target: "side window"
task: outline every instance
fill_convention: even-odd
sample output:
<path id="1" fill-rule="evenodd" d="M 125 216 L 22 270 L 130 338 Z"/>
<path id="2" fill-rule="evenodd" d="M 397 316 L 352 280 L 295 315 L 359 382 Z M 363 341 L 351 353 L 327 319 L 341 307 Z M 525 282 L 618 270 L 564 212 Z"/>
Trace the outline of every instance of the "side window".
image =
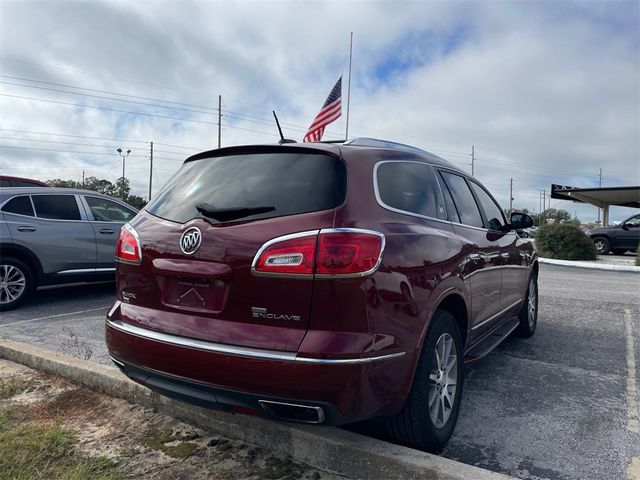
<path id="1" fill-rule="evenodd" d="M 0 187 L 11 187 L 11 181 L 8 179 L 0 179 Z"/>
<path id="2" fill-rule="evenodd" d="M 100 198 L 99 197 L 85 196 L 85 199 L 89 207 L 95 221 L 116 222 L 127 222 L 135 216 L 136 213 L 112 201 Z"/>
<path id="3" fill-rule="evenodd" d="M 636 227 L 640 227 L 640 216 L 634 216 L 625 222 L 625 225 L 636 228 Z"/>
<path id="4" fill-rule="evenodd" d="M 450 222 L 460 223 L 460 218 L 457 211 L 450 192 L 447 186 L 440 176 L 440 183 L 449 217 Z"/>
<path id="5" fill-rule="evenodd" d="M 63 220 L 80 220 L 81 218 L 75 195 L 33 195 L 32 198 L 35 208 L 37 216 L 41 218 Z"/>
<path id="6" fill-rule="evenodd" d="M 428 165 L 408 162 L 389 162 L 378 165 L 376 177 L 378 191 L 381 201 L 388 206 L 403 211 L 431 217 L 438 218 L 437 185 L 431 169 Z"/>
<path id="7" fill-rule="evenodd" d="M 485 190 L 479 185 L 474 182 L 469 182 L 480 203 L 488 221 L 488 228 L 494 230 L 501 231 L 506 224 L 502 211 L 500 208 Z"/>
<path id="8" fill-rule="evenodd" d="M 484 227 L 481 214 L 471 191 L 464 178 L 458 175 L 447 172 L 441 172 L 444 180 L 450 192 L 458 214 L 460 219 L 460 223 L 467 225 L 478 227 Z"/>
<path id="9" fill-rule="evenodd" d="M 33 208 L 30 200 L 28 196 L 19 196 L 15 197 L 6 203 L 2 209 L 3 212 L 29 216 L 34 216 Z"/>

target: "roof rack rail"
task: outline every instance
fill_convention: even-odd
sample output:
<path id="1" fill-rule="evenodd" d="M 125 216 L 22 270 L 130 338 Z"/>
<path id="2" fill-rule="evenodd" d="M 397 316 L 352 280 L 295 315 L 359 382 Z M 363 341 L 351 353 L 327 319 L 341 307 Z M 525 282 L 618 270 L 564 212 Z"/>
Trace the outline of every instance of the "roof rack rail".
<path id="1" fill-rule="evenodd" d="M 358 138 L 354 138 L 345 142 L 344 145 L 355 146 L 363 146 L 376 147 L 389 148 L 399 150 L 411 151 L 421 153 L 429 153 L 417 147 L 396 142 L 384 140 L 365 137 L 360 137 Z"/>

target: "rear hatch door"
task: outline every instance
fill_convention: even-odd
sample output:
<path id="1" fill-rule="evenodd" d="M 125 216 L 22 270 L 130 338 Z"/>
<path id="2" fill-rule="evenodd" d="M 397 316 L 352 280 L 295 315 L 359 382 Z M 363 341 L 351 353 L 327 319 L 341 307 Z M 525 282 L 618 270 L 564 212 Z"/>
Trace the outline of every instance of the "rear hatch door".
<path id="1" fill-rule="evenodd" d="M 345 199 L 346 174 L 344 165 L 337 155 L 314 149 L 284 146 L 218 150 L 189 159 L 157 196 L 131 223 L 140 238 L 143 259 L 141 265 L 118 264 L 118 295 L 122 301 L 121 314 L 122 320 L 161 332 L 213 342 L 282 351 L 296 351 L 309 325 L 313 278 L 261 277 L 252 275 L 251 264 L 259 248 L 267 241 L 289 234 L 332 227 L 335 210 Z"/>

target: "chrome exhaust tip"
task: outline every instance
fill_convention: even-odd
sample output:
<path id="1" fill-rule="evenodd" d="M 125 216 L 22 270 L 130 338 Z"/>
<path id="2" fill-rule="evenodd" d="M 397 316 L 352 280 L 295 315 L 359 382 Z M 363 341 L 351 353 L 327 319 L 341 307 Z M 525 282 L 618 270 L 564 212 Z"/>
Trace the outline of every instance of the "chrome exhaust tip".
<path id="1" fill-rule="evenodd" d="M 265 412 L 276 419 L 288 421 L 312 424 L 319 424 L 324 423 L 325 419 L 324 411 L 322 407 L 296 404 L 266 400 L 259 400 L 258 402 Z"/>

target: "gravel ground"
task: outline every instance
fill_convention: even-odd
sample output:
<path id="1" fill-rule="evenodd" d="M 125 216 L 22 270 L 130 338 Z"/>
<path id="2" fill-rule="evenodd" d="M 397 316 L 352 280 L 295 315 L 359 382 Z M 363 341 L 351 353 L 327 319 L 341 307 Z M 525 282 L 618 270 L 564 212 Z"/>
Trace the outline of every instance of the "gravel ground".
<path id="1" fill-rule="evenodd" d="M 267 451 L 190 426 L 165 415 L 79 387 L 71 383 L 4 360 L 0 360 L 0 413 L 11 411 L 21 425 L 61 428 L 72 440 L 72 445 L 65 455 L 83 459 L 99 459 L 108 461 L 109 476 L 94 470 L 90 476 L 78 478 L 147 478 L 162 479 L 275 480 L 337 480 L 341 478 L 271 454 Z M 10 454 L 12 459 L 20 459 L 20 452 L 7 452 L 0 440 L 0 462 Z M 29 478 L 40 478 L 37 471 L 32 471 Z M 52 459 L 43 458 L 43 467 Z M 5 470 L 16 466 L 5 465 Z M 0 471 L 0 478 L 12 478 L 6 477 Z"/>

